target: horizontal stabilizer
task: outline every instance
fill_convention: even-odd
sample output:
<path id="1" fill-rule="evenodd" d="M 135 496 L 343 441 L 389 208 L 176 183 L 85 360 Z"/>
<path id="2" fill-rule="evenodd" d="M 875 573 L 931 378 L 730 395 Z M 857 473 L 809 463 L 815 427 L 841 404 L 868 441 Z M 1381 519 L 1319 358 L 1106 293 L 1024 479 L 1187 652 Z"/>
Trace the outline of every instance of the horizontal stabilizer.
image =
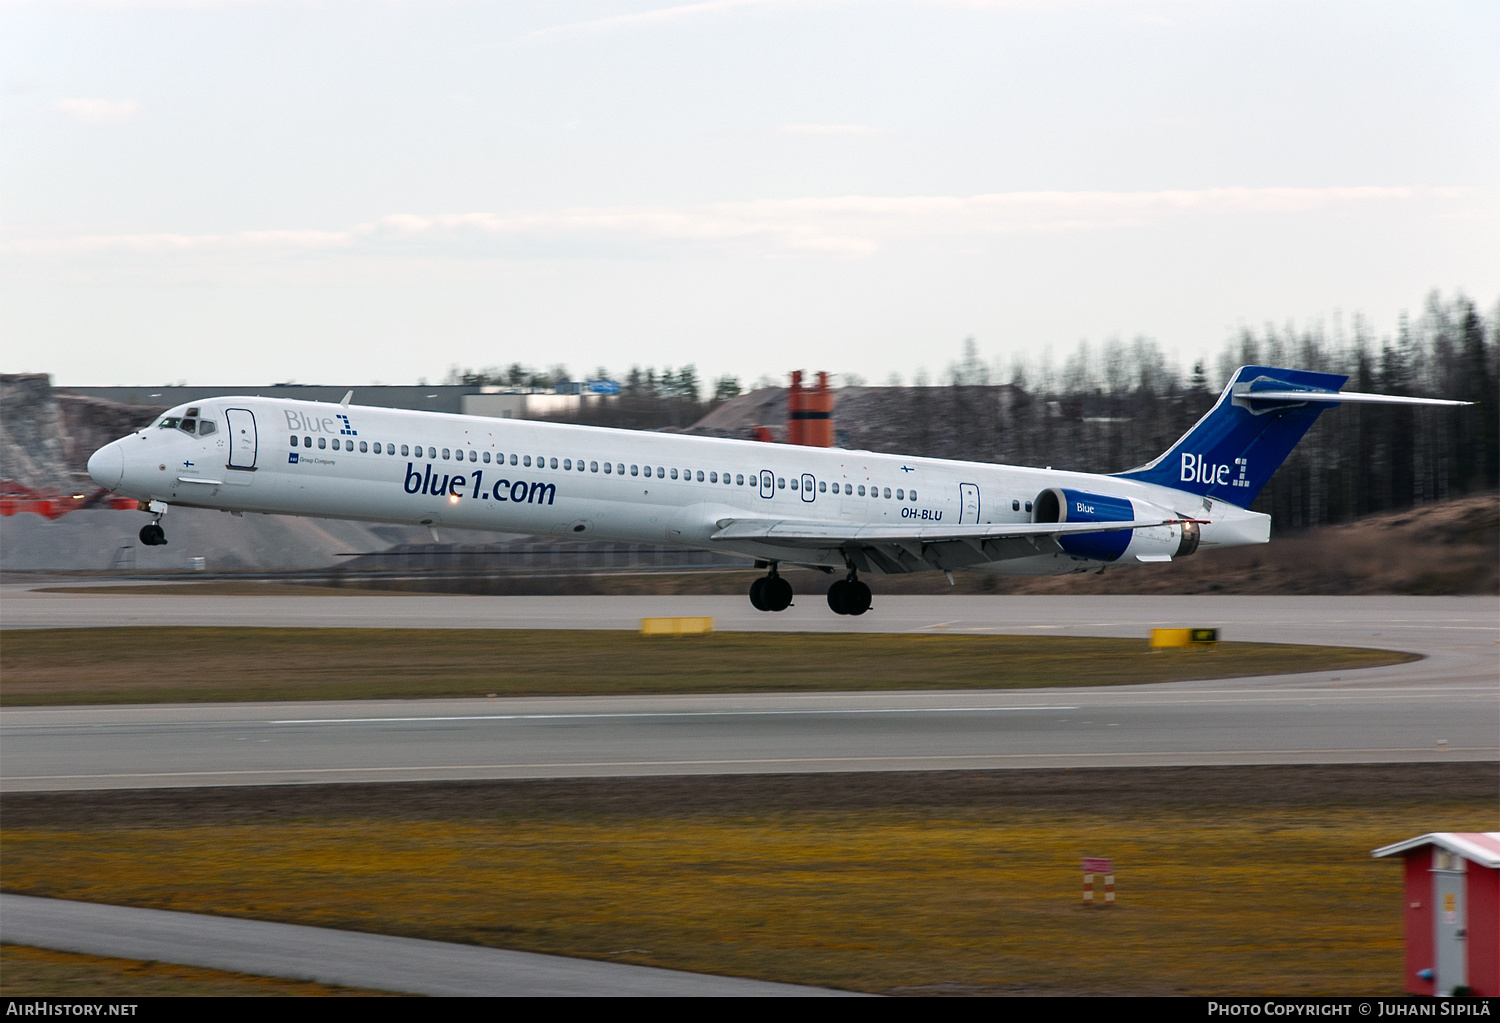
<path id="1" fill-rule="evenodd" d="M 1257 403 L 1293 404 L 1307 402 L 1340 403 L 1346 402 L 1361 403 L 1442 406 L 1461 406 L 1473 404 L 1465 401 L 1355 392 L 1308 391 L 1292 390 L 1250 391 L 1236 396 L 1239 400 L 1246 400 Z"/>

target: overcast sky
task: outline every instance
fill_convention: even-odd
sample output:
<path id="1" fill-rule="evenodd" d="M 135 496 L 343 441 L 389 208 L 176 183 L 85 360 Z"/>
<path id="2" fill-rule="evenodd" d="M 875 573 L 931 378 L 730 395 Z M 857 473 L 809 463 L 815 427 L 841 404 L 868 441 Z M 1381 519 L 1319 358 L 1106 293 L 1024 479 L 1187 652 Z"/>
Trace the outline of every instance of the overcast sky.
<path id="1" fill-rule="evenodd" d="M 1065 357 L 1080 341 L 1149 335 L 1185 362 L 1218 349 L 1237 326 L 1364 317 L 1385 334 L 1433 288 L 1465 292 L 1491 310 L 1500 292 L 1500 4 L 1485 2 L 983 2 L 815 0 L 404 2 L 59 1 L 0 5 L 0 330 L 0 369 L 51 372 L 59 384 L 436 382 L 453 366 L 565 363 L 575 372 L 695 363 L 704 378 L 825 369 L 870 377 L 942 371 L 972 334 L 987 359 Z"/>

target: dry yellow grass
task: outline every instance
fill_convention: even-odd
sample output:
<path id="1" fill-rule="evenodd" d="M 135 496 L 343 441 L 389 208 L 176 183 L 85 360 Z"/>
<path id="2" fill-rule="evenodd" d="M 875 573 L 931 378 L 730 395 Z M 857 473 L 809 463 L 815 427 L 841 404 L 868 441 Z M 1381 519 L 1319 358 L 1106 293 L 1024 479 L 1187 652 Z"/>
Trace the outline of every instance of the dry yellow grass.
<path id="1" fill-rule="evenodd" d="M 1117 808 L 1065 806 L 791 808 L 745 804 L 688 813 L 653 807 L 466 814 L 448 809 L 435 820 L 388 814 L 254 813 L 210 826 L 80 821 L 58 828 L 23 819 L 4 830 L 5 890 L 40 895 L 276 920 L 874 991 L 970 991 L 1278 994 L 1399 993 L 1401 971 L 1400 868 L 1367 855 L 1377 845 L 1428 830 L 1493 828 L 1493 803 L 1482 799 L 1386 800 L 1364 795 L 1328 804 L 1149 808 L 1133 797 Z M 1121 903 L 1113 911 L 1081 908 L 1078 859 L 1088 854 L 1114 857 Z"/>

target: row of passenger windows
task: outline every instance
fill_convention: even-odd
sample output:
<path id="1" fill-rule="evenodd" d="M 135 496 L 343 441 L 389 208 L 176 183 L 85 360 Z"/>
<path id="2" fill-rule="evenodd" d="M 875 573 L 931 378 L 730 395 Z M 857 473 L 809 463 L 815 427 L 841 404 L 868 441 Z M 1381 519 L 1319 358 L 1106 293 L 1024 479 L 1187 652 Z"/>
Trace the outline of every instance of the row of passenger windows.
<path id="1" fill-rule="evenodd" d="M 727 485 L 759 487 L 759 476 L 712 471 L 633 465 L 628 466 L 630 476 L 715 483 Z M 565 458 L 538 456 L 509 454 L 508 465 L 599 473 L 602 463 Z M 403 445 L 399 445 L 399 455 L 409 457 L 424 457 L 438 459 L 491 463 L 491 453 L 457 449 Z M 818 482 L 818 493 L 840 493 L 851 496 L 892 499 L 892 489 L 873 486 Z M 356 441 L 319 436 L 316 443 L 318 449 L 356 451 Z M 397 455 L 397 445 L 390 443 L 358 441 L 358 452 Z M 624 476 L 628 468 L 624 463 L 603 462 L 601 467 L 604 474 Z M 896 487 L 893 499 L 913 502 L 917 500 L 917 491 Z M 312 436 L 300 437 L 292 435 L 289 446 L 311 448 L 315 445 Z M 506 464 L 506 455 L 496 453 L 492 464 Z M 788 489 L 788 479 L 777 477 L 777 489 Z M 790 489 L 797 492 L 802 485 L 794 476 L 790 481 Z"/>

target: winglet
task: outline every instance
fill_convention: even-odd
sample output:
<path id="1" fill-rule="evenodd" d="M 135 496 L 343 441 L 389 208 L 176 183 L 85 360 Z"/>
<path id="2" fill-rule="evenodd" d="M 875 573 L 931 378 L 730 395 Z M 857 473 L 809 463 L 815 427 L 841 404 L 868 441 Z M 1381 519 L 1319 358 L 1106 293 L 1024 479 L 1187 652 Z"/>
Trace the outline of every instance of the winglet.
<path id="1" fill-rule="evenodd" d="M 353 394 L 354 393 L 352 389 L 345 394 L 340 403 L 341 407 L 349 407 Z"/>

